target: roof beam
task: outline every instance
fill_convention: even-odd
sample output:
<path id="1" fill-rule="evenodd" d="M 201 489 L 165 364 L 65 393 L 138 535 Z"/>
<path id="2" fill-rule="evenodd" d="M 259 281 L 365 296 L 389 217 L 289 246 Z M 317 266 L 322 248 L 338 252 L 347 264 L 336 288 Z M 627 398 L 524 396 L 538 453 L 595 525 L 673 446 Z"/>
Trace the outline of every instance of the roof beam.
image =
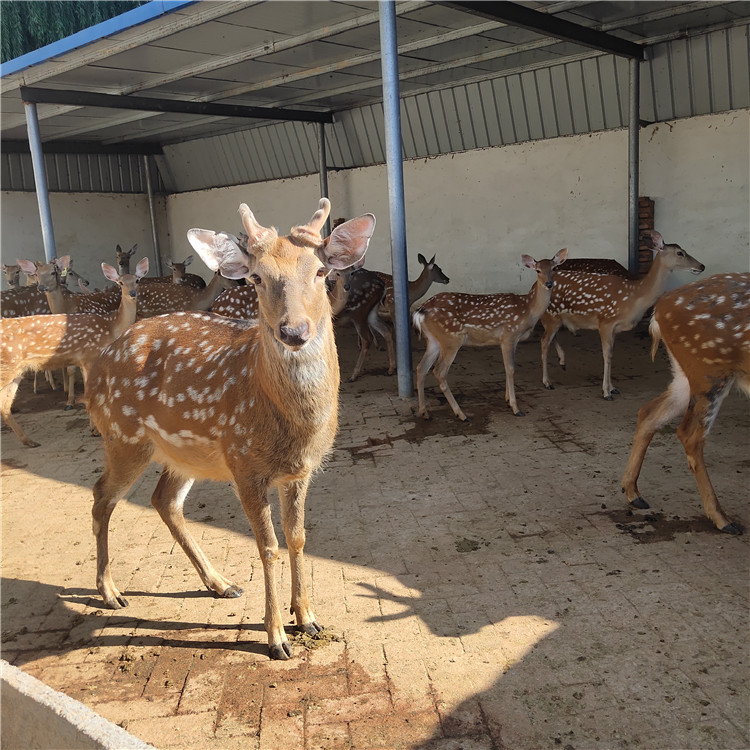
<path id="1" fill-rule="evenodd" d="M 642 46 L 621 38 L 612 36 L 605 33 L 570 22 L 560 18 L 539 12 L 512 2 L 502 2 L 466 1 L 452 2 L 448 1 L 441 4 L 469 13 L 523 28 L 547 36 L 551 36 L 608 53 L 640 60 L 645 56 Z"/>
<path id="2" fill-rule="evenodd" d="M 88 107 L 95 107 L 145 111 L 257 119 L 303 121 L 308 122 L 333 123 L 333 115 L 327 112 L 304 110 L 276 109 L 268 107 L 259 107 L 164 99 L 148 97 L 124 96 L 70 90 L 21 87 L 21 96 L 24 102 L 60 104 Z"/>
<path id="3" fill-rule="evenodd" d="M 118 155 L 122 154 L 147 155 L 160 155 L 164 152 L 160 144 L 149 143 L 134 143 L 124 144 L 116 147 L 92 142 L 71 141 L 69 142 L 46 142 L 42 144 L 42 151 L 46 154 L 89 154 Z M 1 140 L 0 149 L 5 153 L 30 154 L 30 146 L 28 140 Z"/>

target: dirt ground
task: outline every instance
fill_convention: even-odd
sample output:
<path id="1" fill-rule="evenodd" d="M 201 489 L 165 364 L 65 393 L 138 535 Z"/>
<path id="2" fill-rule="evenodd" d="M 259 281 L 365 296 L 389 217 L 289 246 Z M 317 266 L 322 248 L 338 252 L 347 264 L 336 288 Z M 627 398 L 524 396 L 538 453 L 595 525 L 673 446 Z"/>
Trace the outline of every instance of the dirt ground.
<path id="1" fill-rule="evenodd" d="M 636 332 L 618 336 L 612 377 L 623 393 L 610 403 L 601 398 L 601 356 L 597 334 L 561 335 L 569 368 L 550 367 L 556 390 L 542 388 L 538 339 L 519 346 L 516 382 L 522 417 L 514 417 L 503 401 L 504 378 L 499 350 L 461 350 L 449 376 L 454 393 L 472 422 L 458 423 L 429 375 L 430 423 L 414 417 L 415 403 L 396 397 L 397 381 L 384 375 L 385 352 L 371 352 L 364 377 L 341 387 L 341 430 L 330 465 L 316 477 L 307 500 L 307 553 L 316 615 L 329 628 L 320 643 L 295 638 L 293 659 L 274 663 L 266 656 L 261 565 L 244 515 L 228 484 L 195 485 L 185 506 L 191 529 L 218 569 L 246 589 L 241 599 L 221 600 L 211 597 L 149 503 L 160 469 L 152 465 L 114 513 L 110 541 L 114 579 L 131 604 L 119 612 L 104 609 L 95 588 L 95 547 L 90 522 L 91 488 L 102 468 L 99 439 L 90 436 L 85 411 L 65 412 L 63 395 L 46 391 L 34 397 L 28 381 L 17 401 L 18 419 L 42 447 L 27 450 L 5 429 L 2 438 L 2 657 L 160 748 L 307 750 L 411 748 L 438 750 L 633 748 L 660 750 L 750 748 L 750 700 L 748 658 L 749 536 L 721 535 L 704 517 L 697 490 L 673 427 L 655 437 L 639 485 L 652 510 L 629 512 L 619 489 L 640 406 L 663 390 L 670 378 L 663 352 L 651 363 L 648 339 Z M 726 400 L 706 448 L 709 471 L 730 519 L 749 530 L 750 409 L 736 393 Z M 348 376 L 356 354 L 353 336 L 341 336 L 342 372 Z M 282 600 L 289 601 L 289 571 L 284 549 L 279 573 Z M 423 344 L 414 341 L 415 370 Z"/>

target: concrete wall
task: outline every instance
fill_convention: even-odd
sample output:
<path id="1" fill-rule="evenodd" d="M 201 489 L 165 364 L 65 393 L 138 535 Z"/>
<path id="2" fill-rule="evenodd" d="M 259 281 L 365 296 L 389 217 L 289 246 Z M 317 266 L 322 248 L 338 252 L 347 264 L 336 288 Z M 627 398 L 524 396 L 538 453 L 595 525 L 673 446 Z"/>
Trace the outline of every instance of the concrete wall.
<path id="1" fill-rule="evenodd" d="M 156 275 L 155 260 L 147 195 L 82 193 L 76 194 L 50 193 L 50 202 L 58 258 L 71 254 L 74 270 L 89 280 L 91 286 L 101 288 L 108 283 L 101 271 L 102 260 L 116 266 L 115 248 L 118 243 L 126 250 L 138 243 L 138 252 L 134 259 L 148 257 L 151 264 L 150 276 Z M 0 228 L 0 254 L 4 264 L 15 264 L 17 258 L 44 260 L 44 252 L 36 193 L 3 191 L 0 200 L 1 219 Z M 160 246 L 168 256 L 169 244 L 164 198 L 156 201 Z"/>
<path id="2" fill-rule="evenodd" d="M 622 130 L 533 142 L 404 163 L 404 177 L 410 278 L 420 271 L 416 253 L 437 254 L 437 261 L 451 280 L 450 289 L 473 292 L 526 291 L 533 282 L 533 272 L 521 268 L 520 255 L 527 252 L 537 258 L 550 257 L 561 247 L 568 247 L 570 257 L 612 257 L 627 265 L 627 132 Z M 749 187 L 750 161 L 750 109 L 653 125 L 641 130 L 641 193 L 655 200 L 655 225 L 668 242 L 677 242 L 707 265 L 707 273 L 750 269 Z M 287 231 L 291 225 L 305 221 L 314 211 L 319 190 L 318 176 L 169 196 L 167 206 L 170 233 L 174 240 L 194 225 L 239 232 L 238 203 L 247 202 L 260 222 Z M 332 217 L 351 217 L 369 211 L 376 215 L 378 222 L 365 265 L 385 271 L 391 267 L 386 166 L 378 166 L 329 174 Z M 674 275 L 672 286 L 694 280 L 693 276 Z"/>
<path id="3" fill-rule="evenodd" d="M 2 750 L 155 750 L 151 746 L 108 721 L 81 703 L 49 687 L 5 661 L 0 659 L 0 678 L 2 701 L 1 722 L 0 720 Z"/>
<path id="4" fill-rule="evenodd" d="M 404 172 L 410 277 L 422 270 L 415 256 L 437 254 L 437 261 L 452 281 L 448 289 L 475 292 L 528 290 L 533 282 L 533 272 L 520 266 L 520 255 L 527 252 L 537 258 L 550 257 L 561 247 L 568 247 L 570 257 L 611 257 L 627 264 L 627 131 L 621 130 L 531 142 L 404 163 Z M 731 112 L 648 126 L 641 131 L 641 193 L 655 200 L 655 224 L 667 241 L 677 242 L 707 265 L 707 273 L 750 269 L 750 109 Z M 309 218 L 317 207 L 319 177 L 308 177 L 168 196 L 163 210 L 163 255 L 183 259 L 190 251 L 184 234 L 192 226 L 240 232 L 237 205 L 247 202 L 261 223 L 278 227 L 283 232 Z M 100 280 L 99 261 L 114 258 L 114 244 L 151 246 L 146 196 L 52 195 L 59 255 L 69 251 L 75 256 L 76 269 Z M 386 166 L 329 173 L 332 219 L 373 212 L 379 220 L 366 262 L 369 268 L 387 270 L 391 267 Z M 4 193 L 2 203 L 2 262 L 14 262 L 20 246 L 28 256 L 39 257 L 42 249 L 35 195 Z M 189 270 L 211 275 L 198 259 Z M 672 279 L 672 286 L 694 279 L 681 273 Z"/>

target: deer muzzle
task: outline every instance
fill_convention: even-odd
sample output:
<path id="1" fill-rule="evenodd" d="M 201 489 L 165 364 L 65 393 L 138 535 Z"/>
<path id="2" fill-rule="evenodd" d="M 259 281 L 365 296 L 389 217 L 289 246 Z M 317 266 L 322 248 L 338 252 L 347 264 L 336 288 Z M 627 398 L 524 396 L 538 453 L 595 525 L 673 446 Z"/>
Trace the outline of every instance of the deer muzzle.
<path id="1" fill-rule="evenodd" d="M 293 347 L 300 347 L 307 343 L 310 338 L 310 328 L 308 324 L 304 322 L 297 326 L 281 325 L 279 329 L 279 337 L 281 341 L 288 346 Z"/>

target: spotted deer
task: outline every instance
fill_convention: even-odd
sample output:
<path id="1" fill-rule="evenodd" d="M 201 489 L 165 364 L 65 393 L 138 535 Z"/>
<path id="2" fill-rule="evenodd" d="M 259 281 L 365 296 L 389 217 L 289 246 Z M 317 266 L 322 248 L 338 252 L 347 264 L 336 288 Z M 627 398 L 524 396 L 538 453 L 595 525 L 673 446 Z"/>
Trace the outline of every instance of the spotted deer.
<path id="1" fill-rule="evenodd" d="M 565 261 L 558 269 L 560 272 L 573 271 L 581 271 L 587 273 L 593 273 L 601 275 L 615 275 L 624 278 L 636 279 L 638 277 L 630 273 L 631 272 L 614 259 L 594 258 L 572 258 Z"/>
<path id="2" fill-rule="evenodd" d="M 580 272 L 559 272 L 549 305 L 541 320 L 544 328 L 541 346 L 543 384 L 550 390 L 554 387 L 549 377 L 547 363 L 549 345 L 554 341 L 561 367 L 565 369 L 565 352 L 554 337 L 562 325 L 572 332 L 579 330 L 598 330 L 601 341 L 604 366 L 602 389 L 604 398 L 611 402 L 613 394 L 620 394 L 611 382 L 611 366 L 615 335 L 633 328 L 666 290 L 670 274 L 674 270 L 688 270 L 700 274 L 706 267 L 676 244 L 665 244 L 661 235 L 652 230 L 647 238 L 654 252 L 654 259 L 647 275 L 639 280 L 612 275 L 603 275 Z"/>
<path id="3" fill-rule="evenodd" d="M 561 249 L 553 258 L 539 261 L 528 255 L 522 255 L 523 266 L 536 270 L 537 280 L 527 295 L 504 293 L 482 295 L 461 293 L 443 293 L 433 296 L 416 311 L 413 317 L 415 327 L 426 338 L 426 351 L 417 369 L 419 415 L 429 420 L 429 414 L 425 404 L 424 383 L 427 374 L 436 362 L 434 374 L 455 415 L 462 421 L 468 421 L 465 413 L 461 410 L 448 385 L 447 374 L 460 348 L 465 344 L 476 346 L 501 346 L 506 378 L 505 398 L 515 416 L 523 416 L 517 405 L 514 382 L 515 364 L 515 353 L 518 342 L 528 337 L 549 304 L 557 268 L 566 258 L 568 249 Z"/>
<path id="4" fill-rule="evenodd" d="M 271 658 L 288 659 L 291 653 L 280 611 L 276 580 L 278 550 L 268 494 L 273 487 L 278 491 L 284 531 L 290 556 L 291 604 L 298 628 L 314 637 L 321 631 L 308 596 L 303 567 L 305 497 L 310 479 L 332 447 L 337 428 L 339 369 L 325 280 L 330 271 L 348 268 L 363 258 L 375 225 L 375 216 L 367 214 L 344 223 L 324 239 L 319 235 L 330 210 L 330 202 L 324 197 L 310 220 L 284 236 L 259 224 L 246 204 L 239 209 L 249 241 L 244 251 L 232 235 L 200 229 L 189 230 L 188 240 L 210 269 L 233 279 L 246 278 L 258 291 L 259 315 L 257 326 L 208 313 L 186 312 L 139 321 L 103 353 L 91 370 L 86 396 L 90 415 L 104 438 L 105 469 L 94 487 L 93 526 L 97 542 L 97 587 L 107 606 L 118 609 L 129 604 L 112 581 L 108 552 L 109 520 L 117 502 L 152 460 L 165 466 L 151 501 L 196 569 L 206 587 L 220 597 L 238 597 L 243 590 L 215 570 L 187 528 L 181 507 L 195 478 L 231 482 L 253 530 L 263 566 L 265 589 L 265 625 Z"/>
<path id="5" fill-rule="evenodd" d="M 750 273 L 718 274 L 678 288 L 664 295 L 656 304 L 650 327 L 653 340 L 652 359 L 660 342 L 664 343 L 671 363 L 673 379 L 666 391 L 640 409 L 632 450 L 622 481 L 623 490 L 631 506 L 645 510 L 650 507 L 640 494 L 637 484 L 645 455 L 655 432 L 678 417 L 683 417 L 676 433 L 685 450 L 689 468 L 695 477 L 706 514 L 719 530 L 732 534 L 741 534 L 741 528 L 726 517 L 719 503 L 705 464 L 704 449 L 706 439 L 725 397 L 735 384 L 750 397 Z"/>
<path id="6" fill-rule="evenodd" d="M 8 287 L 8 289 L 19 289 L 23 287 L 20 277 L 21 273 L 20 265 L 14 264 L 3 264 L 3 270 Z"/>
<path id="7" fill-rule="evenodd" d="M 55 314 L 90 313 L 101 315 L 116 311 L 120 302 L 120 288 L 116 285 L 114 289 L 92 294 L 73 294 L 63 285 L 62 278 L 67 272 L 70 262 L 70 256 L 66 255 L 54 259 L 48 263 L 34 262 L 20 258 L 18 262 L 25 274 L 35 273 L 38 280 L 38 292 L 45 294 L 48 310 Z"/>
<path id="8" fill-rule="evenodd" d="M 4 420 L 26 447 L 38 447 L 39 443 L 29 438 L 12 415 L 11 408 L 21 381 L 26 372 L 62 368 L 67 369 L 69 379 L 67 409 L 72 409 L 75 402 L 74 372 L 76 367 L 81 367 L 85 385 L 88 369 L 104 348 L 121 335 L 136 320 L 136 300 L 139 280 L 148 272 L 148 259 L 138 262 L 135 275 L 127 274 L 121 277 L 112 266 L 102 262 L 103 274 L 122 289 L 120 306 L 117 311 L 106 315 L 88 314 L 59 314 L 3 319 L 0 323 L 2 335 L 0 341 L 0 411 Z"/>
<path id="9" fill-rule="evenodd" d="M 408 293 L 409 307 L 425 295 L 433 283 L 448 284 L 450 280 L 435 262 L 435 254 L 428 262 L 420 252 L 417 259 L 423 268 L 419 276 L 414 280 L 408 282 Z M 395 304 L 393 280 L 392 276 L 383 272 L 375 272 L 385 284 L 385 295 L 382 301 L 380 314 L 392 322 L 394 318 Z"/>
<path id="10" fill-rule="evenodd" d="M 147 284 L 154 283 L 169 283 L 184 284 L 198 289 L 202 289 L 206 287 L 206 282 L 200 275 L 189 273 L 186 270 L 193 260 L 193 256 L 191 255 L 181 262 L 174 262 L 170 259 L 167 260 L 167 264 L 171 271 L 171 274 L 164 276 L 150 277 L 144 280 Z M 124 251 L 119 244 L 116 247 L 116 254 L 118 270 L 119 274 L 125 274 L 130 273 L 130 260 L 137 251 L 138 246 L 136 242 L 129 251 Z"/>
<path id="11" fill-rule="evenodd" d="M 50 310 L 45 293 L 38 288 L 37 264 L 30 263 L 24 272 L 28 283 L 24 286 L 12 286 L 8 289 L 0 292 L 0 313 L 3 318 L 21 317 L 29 315 L 48 314 Z M 9 272 L 12 277 L 20 278 L 21 266 L 20 259 L 15 265 L 3 267 L 10 270 L 5 271 L 7 280 Z M 14 272 L 17 267 L 18 275 Z"/>
<path id="12" fill-rule="evenodd" d="M 138 314 L 139 319 L 180 311 L 208 311 L 221 292 L 237 285 L 237 281 L 226 277 L 217 272 L 205 288 L 199 289 L 189 285 L 177 284 L 157 284 L 149 283 L 144 286 L 139 295 Z"/>
<path id="13" fill-rule="evenodd" d="M 380 274 L 366 269 L 361 269 L 352 274 L 349 281 L 350 289 L 344 308 L 336 318 L 336 328 L 351 323 L 358 333 L 359 355 L 351 375 L 348 380 L 353 383 L 361 374 L 369 348 L 376 341 L 375 333 L 381 334 L 386 343 L 389 364 L 387 374 L 392 376 L 396 367 L 395 346 L 392 328 L 388 322 L 379 317 L 379 309 L 386 293 L 386 286 Z"/>

